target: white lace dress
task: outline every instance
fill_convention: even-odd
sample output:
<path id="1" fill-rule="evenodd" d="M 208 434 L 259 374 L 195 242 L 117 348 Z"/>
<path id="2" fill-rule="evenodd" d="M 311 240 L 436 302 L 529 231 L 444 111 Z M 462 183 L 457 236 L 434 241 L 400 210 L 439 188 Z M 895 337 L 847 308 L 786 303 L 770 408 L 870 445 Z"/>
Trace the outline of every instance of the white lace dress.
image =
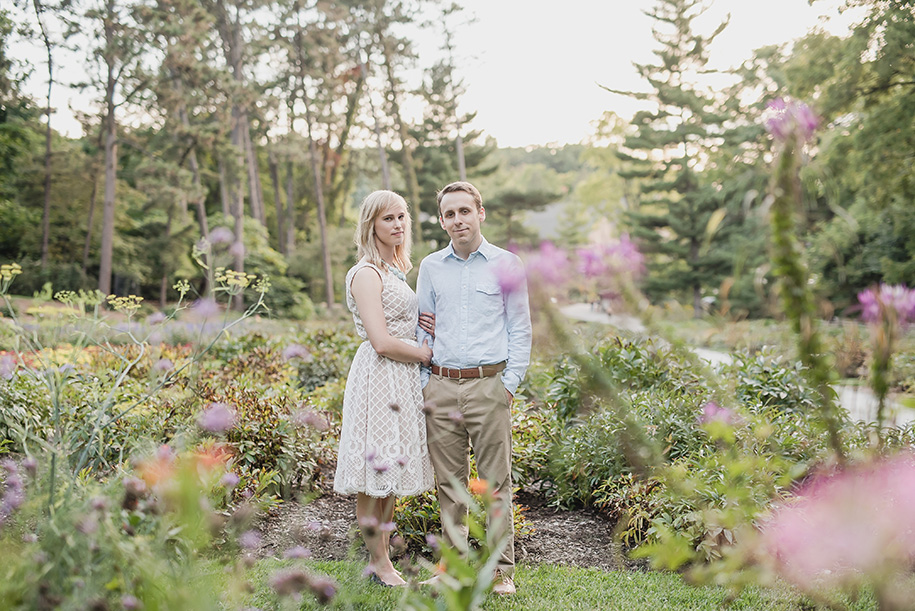
<path id="1" fill-rule="evenodd" d="M 342 415 L 342 426 L 334 484 L 334 491 L 344 494 L 362 493 L 375 497 L 414 495 L 432 488 L 434 480 L 427 447 L 425 421 L 418 363 L 401 363 L 377 354 L 369 342 L 351 291 L 352 276 L 361 268 L 370 267 L 378 271 L 383 281 L 382 304 L 388 331 L 392 336 L 412 345 L 418 345 L 415 338 L 418 315 L 418 302 L 414 292 L 405 281 L 363 260 L 350 269 L 346 277 L 346 304 L 352 313 L 358 335 L 365 340 L 355 354 L 346 383 Z"/>

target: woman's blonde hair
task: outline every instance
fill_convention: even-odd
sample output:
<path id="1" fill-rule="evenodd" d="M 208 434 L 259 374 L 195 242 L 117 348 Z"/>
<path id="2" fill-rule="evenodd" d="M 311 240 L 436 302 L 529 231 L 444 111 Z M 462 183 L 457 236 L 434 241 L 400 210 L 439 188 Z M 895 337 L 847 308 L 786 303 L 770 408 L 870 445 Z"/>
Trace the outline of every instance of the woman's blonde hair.
<path id="1" fill-rule="evenodd" d="M 383 270 L 386 270 L 386 264 L 382 258 L 376 244 L 374 230 L 374 225 L 377 218 L 392 208 L 398 206 L 402 207 L 405 214 L 404 227 L 404 238 L 402 244 L 395 246 L 394 253 L 394 265 L 405 274 L 413 268 L 410 258 L 412 235 L 411 231 L 412 223 L 406 202 L 402 196 L 391 191 L 379 190 L 369 194 L 362 202 L 354 241 L 357 246 L 359 258 L 365 257 L 369 262 Z"/>

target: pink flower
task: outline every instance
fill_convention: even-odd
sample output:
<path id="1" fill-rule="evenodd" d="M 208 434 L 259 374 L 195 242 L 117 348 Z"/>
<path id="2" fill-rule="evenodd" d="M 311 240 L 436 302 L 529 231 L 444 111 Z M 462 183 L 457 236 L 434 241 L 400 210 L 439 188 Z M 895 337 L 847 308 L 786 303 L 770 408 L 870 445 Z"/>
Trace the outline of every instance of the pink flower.
<path id="1" fill-rule="evenodd" d="M 245 253 L 245 245 L 241 242 L 235 242 L 228 248 L 228 253 L 236 257 L 243 257 Z"/>
<path id="2" fill-rule="evenodd" d="M 860 578 L 861 574 L 878 578 L 895 570 L 905 570 L 915 558 L 915 469 L 912 455 L 902 454 L 892 458 L 853 467 L 843 472 L 818 478 L 801 489 L 795 498 L 784 503 L 762 527 L 761 540 L 762 550 L 773 562 L 779 573 L 787 579 L 803 587 L 811 587 L 824 581 L 836 583 Z"/>
<path id="3" fill-rule="evenodd" d="M 528 277 L 533 281 L 538 281 L 545 284 L 558 285 L 563 284 L 568 278 L 568 269 L 570 265 L 567 252 L 546 241 L 541 243 L 539 251 L 530 257 L 526 264 Z"/>
<path id="4" fill-rule="evenodd" d="M 146 322 L 147 324 L 152 325 L 160 323 L 166 321 L 166 316 L 164 313 L 157 311 L 147 317 Z"/>
<path id="5" fill-rule="evenodd" d="M 234 426 L 236 417 L 235 411 L 226 403 L 217 403 L 213 402 L 197 417 L 197 423 L 200 428 L 212 433 L 219 433 L 224 432 L 230 429 Z"/>
<path id="6" fill-rule="evenodd" d="M 734 424 L 740 419 L 732 410 L 718 406 L 715 402 L 710 401 L 705 404 L 700 420 L 701 423 L 722 422 L 726 424 Z"/>
<path id="7" fill-rule="evenodd" d="M 877 323 L 894 318 L 898 324 L 903 325 L 915 321 L 915 290 L 907 288 L 903 285 L 892 285 L 882 284 L 875 288 L 871 288 L 857 294 L 862 310 L 862 316 L 868 323 Z"/>
<path id="8" fill-rule="evenodd" d="M 765 122 L 766 129 L 778 141 L 785 142 L 791 139 L 795 139 L 800 143 L 811 140 L 819 122 L 818 118 L 808 106 L 801 102 L 779 98 L 772 101 L 767 105 L 772 114 Z"/>
<path id="9" fill-rule="evenodd" d="M 524 268 L 515 257 L 502 257 L 496 261 L 494 268 L 495 278 L 504 294 L 508 294 L 525 287 L 526 278 Z"/>

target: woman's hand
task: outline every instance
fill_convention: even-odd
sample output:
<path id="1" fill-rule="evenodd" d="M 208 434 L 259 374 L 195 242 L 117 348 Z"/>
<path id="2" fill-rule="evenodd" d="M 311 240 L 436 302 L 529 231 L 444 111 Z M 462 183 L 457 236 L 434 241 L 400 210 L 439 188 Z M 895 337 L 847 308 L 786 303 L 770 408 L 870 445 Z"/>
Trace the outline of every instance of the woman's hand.
<path id="1" fill-rule="evenodd" d="M 430 365 L 432 356 L 432 349 L 428 345 L 428 340 L 424 338 L 422 346 L 420 346 L 420 350 L 422 355 L 421 364 L 428 367 Z"/>
<path id="2" fill-rule="evenodd" d="M 434 338 L 435 336 L 435 316 L 433 313 L 421 312 L 419 315 L 419 325 L 422 329 L 428 333 Z"/>

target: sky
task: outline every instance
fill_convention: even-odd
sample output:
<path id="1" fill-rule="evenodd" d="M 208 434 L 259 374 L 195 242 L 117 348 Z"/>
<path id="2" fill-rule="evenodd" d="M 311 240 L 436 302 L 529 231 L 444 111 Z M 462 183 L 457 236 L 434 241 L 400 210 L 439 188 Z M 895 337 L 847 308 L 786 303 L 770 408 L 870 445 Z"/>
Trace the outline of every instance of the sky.
<path id="1" fill-rule="evenodd" d="M 654 0 L 464 0 L 460 2 L 477 20 L 455 34 L 455 44 L 467 92 L 461 102 L 461 110 L 478 112 L 472 126 L 496 138 L 500 146 L 520 146 L 579 142 L 593 132 L 592 124 L 607 109 L 627 119 L 639 108 L 636 101 L 602 90 L 598 84 L 623 91 L 646 91 L 645 86 L 632 64 L 655 62 L 651 19 L 642 12 L 654 5 Z M 840 0 L 819 0 L 811 7 L 806 0 L 714 0 L 709 10 L 695 21 L 699 31 L 709 33 L 730 13 L 730 23 L 710 48 L 711 66 L 719 69 L 737 66 L 759 47 L 795 40 L 817 25 L 837 34 L 847 32 L 855 14 L 839 15 Z M 438 41 L 422 41 L 434 51 Z"/>
<path id="2" fill-rule="evenodd" d="M 628 119 L 639 107 L 634 100 L 605 91 L 599 85 L 626 91 L 646 90 L 632 63 L 653 62 L 652 20 L 642 12 L 653 5 L 655 0 L 458 0 L 475 20 L 454 33 L 455 56 L 466 90 L 461 102 L 461 112 L 478 112 L 470 127 L 495 138 L 501 147 L 577 143 L 593 133 L 593 123 L 608 109 Z M 732 68 L 751 56 L 753 50 L 766 45 L 794 40 L 818 25 L 836 33 L 846 32 L 855 14 L 838 14 L 842 0 L 817 0 L 811 7 L 807 0 L 710 0 L 710 9 L 695 22 L 699 31 L 710 32 L 730 13 L 730 23 L 710 48 L 712 68 Z M 53 103 L 57 110 L 51 120 L 55 128 L 75 138 L 81 131 L 70 109 L 88 110 L 88 98 L 58 85 Z M 417 47 L 421 60 L 440 56 L 441 41 L 434 27 L 419 35 Z M 36 48 L 34 76 L 25 89 L 40 99 L 44 93 L 42 48 Z M 63 74 L 74 68 L 64 65 Z M 413 71 L 418 83 L 420 70 Z"/>

